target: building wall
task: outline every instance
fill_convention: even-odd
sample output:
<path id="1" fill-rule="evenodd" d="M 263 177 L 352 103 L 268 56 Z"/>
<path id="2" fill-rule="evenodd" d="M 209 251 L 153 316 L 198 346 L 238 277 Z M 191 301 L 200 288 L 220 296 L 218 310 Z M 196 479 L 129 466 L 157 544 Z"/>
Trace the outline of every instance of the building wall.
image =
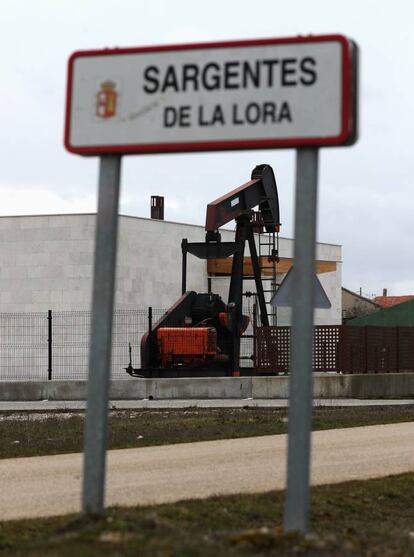
<path id="1" fill-rule="evenodd" d="M 378 305 L 372 301 L 357 294 L 345 288 L 342 288 L 342 305 L 343 319 L 347 320 L 369 314 L 380 309 Z"/>
<path id="2" fill-rule="evenodd" d="M 95 214 L 81 215 L 63 215 L 8 217 L 0 217 L 0 300 L 2 312 L 89 309 L 91 298 L 95 225 Z M 119 226 L 116 297 L 116 305 L 120 308 L 132 308 L 149 305 L 161 308 L 168 307 L 181 293 L 181 239 L 187 236 L 196 242 L 205 239 L 202 227 L 121 216 Z M 195 259 L 188 268 L 188 288 L 207 291 L 207 280 L 204 261 Z"/>
<path id="3" fill-rule="evenodd" d="M 120 217 L 120 229 L 117 274 L 116 301 L 117 307 L 126 308 L 144 307 L 151 305 L 156 308 L 169 308 L 181 294 L 181 277 L 182 263 L 181 240 L 186 237 L 190 241 L 204 241 L 205 233 L 202 227 L 141 218 L 127 217 Z M 187 276 L 187 290 L 207 291 L 206 262 L 188 255 Z"/>
<path id="4" fill-rule="evenodd" d="M 27 312 L 53 310 L 69 310 L 90 309 L 93 266 L 95 215 L 90 214 L 0 217 L 0 312 Z M 169 308 L 181 294 L 181 239 L 186 238 L 190 241 L 203 241 L 205 236 L 204 227 L 142 218 L 121 216 L 119 223 L 117 274 L 115 305 L 123 310 L 151 306 L 162 309 Z M 341 246 L 326 244 L 317 244 L 317 259 L 337 261 L 337 271 L 318 275 L 332 303 L 331 310 L 316 310 L 316 323 L 327 323 L 336 324 L 341 322 Z M 188 254 L 187 279 L 187 288 L 206 293 L 208 288 L 206 262 Z M 229 278 L 212 277 L 212 291 L 221 294 L 227 301 Z M 280 238 L 280 257 L 293 257 L 293 240 Z M 279 308 L 279 324 L 289 324 L 289 309 Z M 221 230 L 223 242 L 233 240 L 235 233 L 231 230 Z M 254 290 L 253 284 L 245 287 Z"/>
<path id="5" fill-rule="evenodd" d="M 15 312 L 42 311 L 48 309 L 57 309 L 88 308 L 90 300 L 90 287 L 92 272 L 92 257 L 94 246 L 94 215 L 54 215 L 46 216 L 0 217 L 0 303 L 2 312 Z"/>

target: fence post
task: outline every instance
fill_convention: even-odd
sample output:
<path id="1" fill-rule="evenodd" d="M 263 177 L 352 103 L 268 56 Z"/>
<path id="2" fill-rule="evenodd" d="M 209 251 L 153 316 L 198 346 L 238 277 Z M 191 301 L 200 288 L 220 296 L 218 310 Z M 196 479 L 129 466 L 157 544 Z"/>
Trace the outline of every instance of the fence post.
<path id="1" fill-rule="evenodd" d="M 48 318 L 47 316 L 48 322 L 48 381 L 52 380 L 52 310 L 48 310 Z"/>
<path id="2" fill-rule="evenodd" d="M 255 375 L 257 372 L 257 349 L 256 345 L 257 341 L 257 307 L 255 302 L 253 305 L 252 321 L 253 321 L 252 325 L 253 331 L 253 363 L 255 371 Z"/>
<path id="3" fill-rule="evenodd" d="M 396 352 L 396 372 L 399 373 L 400 371 L 400 328 L 398 325 L 396 328 L 396 344 L 395 348 Z"/>
<path id="4" fill-rule="evenodd" d="M 365 326 L 364 328 L 365 336 L 364 334 L 365 344 L 365 351 L 364 349 L 365 355 L 365 361 L 364 372 L 367 373 L 368 373 L 369 366 L 368 361 L 369 347 L 368 345 L 369 341 L 369 337 L 368 326 Z"/>
<path id="5" fill-rule="evenodd" d="M 149 306 L 148 309 L 148 337 L 150 346 L 152 346 L 152 329 L 153 319 L 152 310 L 152 306 Z M 152 364 L 152 359 L 150 356 L 149 361 L 149 366 L 151 370 Z"/>
<path id="6" fill-rule="evenodd" d="M 152 308 L 150 305 L 148 308 L 148 331 L 150 337 L 152 333 Z"/>

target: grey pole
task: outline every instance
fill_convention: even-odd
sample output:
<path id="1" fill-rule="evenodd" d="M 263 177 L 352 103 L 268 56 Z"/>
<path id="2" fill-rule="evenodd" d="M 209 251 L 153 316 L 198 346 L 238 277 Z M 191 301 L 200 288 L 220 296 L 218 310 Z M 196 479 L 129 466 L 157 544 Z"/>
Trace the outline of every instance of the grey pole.
<path id="1" fill-rule="evenodd" d="M 295 226 L 295 243 L 293 277 L 293 287 L 295 294 L 292 309 L 291 373 L 290 380 L 288 433 L 287 483 L 284 518 L 284 530 L 289 531 L 297 531 L 304 533 L 308 531 L 310 462 L 311 441 L 312 397 L 312 356 L 314 305 L 314 272 L 316 229 L 318 156 L 317 148 L 302 148 L 297 150 L 296 173 Z"/>
<path id="2" fill-rule="evenodd" d="M 98 199 L 92 304 L 92 316 L 89 361 L 88 394 L 85 431 L 82 511 L 89 513 L 102 513 L 104 505 L 108 396 L 110 375 L 112 327 L 117 239 L 121 157 L 117 155 L 109 155 L 100 157 Z"/>

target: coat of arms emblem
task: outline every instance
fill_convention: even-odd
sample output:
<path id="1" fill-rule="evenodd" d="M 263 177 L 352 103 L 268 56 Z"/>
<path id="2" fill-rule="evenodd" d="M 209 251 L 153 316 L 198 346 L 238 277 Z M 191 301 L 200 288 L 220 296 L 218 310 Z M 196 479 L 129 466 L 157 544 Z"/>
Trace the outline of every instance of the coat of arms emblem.
<path id="1" fill-rule="evenodd" d="M 100 83 L 100 89 L 96 95 L 96 116 L 100 117 L 105 119 L 113 117 L 116 113 L 118 92 L 116 90 L 116 82 L 109 80 Z"/>

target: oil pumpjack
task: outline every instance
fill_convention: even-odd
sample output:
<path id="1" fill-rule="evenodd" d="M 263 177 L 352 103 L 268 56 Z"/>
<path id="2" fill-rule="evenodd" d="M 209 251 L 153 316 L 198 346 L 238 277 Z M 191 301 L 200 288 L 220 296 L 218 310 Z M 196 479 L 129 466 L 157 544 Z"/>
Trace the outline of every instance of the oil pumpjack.
<path id="1" fill-rule="evenodd" d="M 172 377 L 240 375 L 240 339 L 250 320 L 242 311 L 244 257 L 246 242 L 249 247 L 261 325 L 268 326 L 269 320 L 263 286 L 261 270 L 254 235 L 254 228 L 259 224 L 269 233 L 279 232 L 280 224 L 278 194 L 273 169 L 268 165 L 258 165 L 252 171 L 251 180 L 207 205 L 205 229 L 206 233 L 205 242 L 190 242 L 182 239 L 182 295 L 176 302 L 150 329 L 141 339 L 141 369 L 134 369 L 131 360 L 125 371 L 134 377 Z M 233 256 L 228 299 L 227 305 L 218 294 L 210 293 L 198 293 L 186 290 L 187 253 L 202 259 L 218 259 Z M 235 241 L 231 242 L 221 241 L 220 228 L 232 220 L 236 221 Z M 277 249 L 272 249 L 269 258 L 278 259 Z M 257 206 L 259 211 L 252 211 Z"/>

